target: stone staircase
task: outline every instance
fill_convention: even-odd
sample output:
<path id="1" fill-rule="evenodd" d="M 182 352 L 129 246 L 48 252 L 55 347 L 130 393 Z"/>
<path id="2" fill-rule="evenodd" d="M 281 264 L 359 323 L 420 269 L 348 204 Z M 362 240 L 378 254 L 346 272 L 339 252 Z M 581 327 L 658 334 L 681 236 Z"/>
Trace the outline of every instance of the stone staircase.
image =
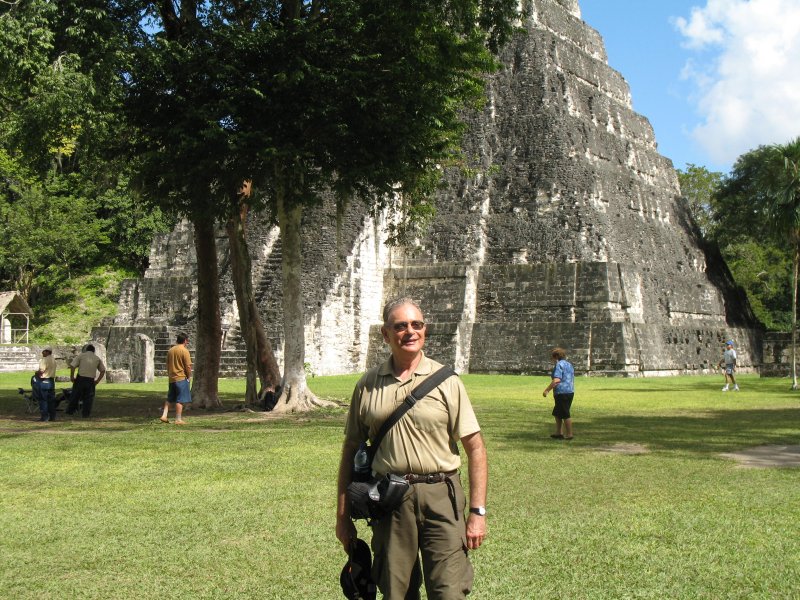
<path id="1" fill-rule="evenodd" d="M 39 356 L 32 348 L 25 346 L 2 345 L 0 348 L 0 372 L 37 371 L 39 363 Z"/>
<path id="2" fill-rule="evenodd" d="M 246 351 L 243 338 L 242 340 L 238 322 L 229 328 L 225 337 L 221 353 L 219 372 L 219 377 L 240 377 L 244 375 L 246 371 Z"/>

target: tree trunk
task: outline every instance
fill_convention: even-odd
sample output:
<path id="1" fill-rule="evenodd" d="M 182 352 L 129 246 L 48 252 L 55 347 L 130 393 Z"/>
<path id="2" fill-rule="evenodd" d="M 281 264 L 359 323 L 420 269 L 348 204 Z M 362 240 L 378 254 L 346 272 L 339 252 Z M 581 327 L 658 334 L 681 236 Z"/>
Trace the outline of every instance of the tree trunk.
<path id="1" fill-rule="evenodd" d="M 793 264 L 793 284 L 792 307 L 792 337 L 791 341 L 792 347 L 791 359 L 792 363 L 791 367 L 792 379 L 792 390 L 798 390 L 797 371 L 796 346 L 797 328 L 797 312 L 798 290 L 798 272 L 800 269 L 800 239 L 795 241 L 795 248 Z"/>
<path id="2" fill-rule="evenodd" d="M 230 218 L 226 225 L 230 246 L 231 268 L 232 276 L 239 315 L 240 330 L 246 346 L 246 386 L 245 401 L 248 406 L 258 406 L 259 392 L 276 389 L 280 382 L 280 372 L 269 340 L 264 330 L 255 299 L 252 282 L 252 265 L 246 239 L 247 204 L 241 203 L 241 213 Z M 256 391 L 256 376 L 260 383 L 260 391 Z"/>
<path id="3" fill-rule="evenodd" d="M 284 373 L 282 391 L 274 410 L 278 412 L 302 412 L 310 410 L 315 406 L 327 406 L 333 403 L 319 400 L 307 387 L 305 365 L 304 313 L 302 289 L 302 252 L 301 231 L 302 209 L 301 205 L 286 206 L 286 199 L 284 190 L 279 190 L 276 197 L 282 248 L 282 277 L 284 332 Z"/>
<path id="4" fill-rule="evenodd" d="M 219 298 L 219 280 L 216 241 L 213 220 L 204 220 L 194 222 L 194 239 L 197 258 L 197 283 L 198 289 L 197 332 L 195 342 L 195 357 L 193 373 L 192 396 L 193 406 L 197 408 L 218 409 L 222 407 L 218 394 L 218 385 L 222 337 Z"/>
<path id="5" fill-rule="evenodd" d="M 253 327 L 256 333 L 258 352 L 257 366 L 262 388 L 259 392 L 260 398 L 265 391 L 275 391 L 280 387 L 281 379 L 280 369 L 275 358 L 271 342 L 267 336 L 254 298 L 252 301 Z"/>

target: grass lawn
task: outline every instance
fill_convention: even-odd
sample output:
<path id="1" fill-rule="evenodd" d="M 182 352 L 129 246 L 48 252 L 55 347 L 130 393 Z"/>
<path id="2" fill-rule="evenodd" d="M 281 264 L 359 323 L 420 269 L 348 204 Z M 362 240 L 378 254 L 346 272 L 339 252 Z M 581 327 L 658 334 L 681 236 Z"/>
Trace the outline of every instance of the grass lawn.
<path id="1" fill-rule="evenodd" d="M 470 375 L 463 377 L 485 434 L 490 459 L 489 538 L 473 556 L 476 574 L 473 598 L 488 600 L 532 598 L 651 598 L 655 599 L 800 598 L 800 468 L 744 468 L 721 454 L 755 446 L 800 444 L 800 392 L 790 392 L 788 380 L 740 376 L 741 392 L 721 393 L 721 376 L 651 379 L 579 378 L 573 410 L 576 438 L 570 442 L 552 440 L 551 400 L 540 397 L 547 378 Z M 260 413 L 189 411 L 185 428 L 157 422 L 167 383 L 99 386 L 92 420 L 68 417 L 53 423 L 38 423 L 26 412 L 16 387 L 28 387 L 29 373 L 0 376 L 0 598 L 76 598 L 185 599 L 190 598 L 341 599 L 338 576 L 346 557 L 334 536 L 335 478 L 347 400 L 357 376 L 313 378 L 308 383 L 319 395 L 341 401 L 342 408 L 277 419 Z M 243 380 L 224 380 L 220 391 L 230 407 L 243 395 Z M 361 537 L 370 538 L 367 528 L 359 521 Z"/>

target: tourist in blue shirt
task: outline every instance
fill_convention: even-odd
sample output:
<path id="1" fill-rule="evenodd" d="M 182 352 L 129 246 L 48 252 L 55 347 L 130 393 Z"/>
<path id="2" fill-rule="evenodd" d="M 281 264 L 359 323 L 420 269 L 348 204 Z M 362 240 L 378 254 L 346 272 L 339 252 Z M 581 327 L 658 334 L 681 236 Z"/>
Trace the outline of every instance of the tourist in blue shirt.
<path id="1" fill-rule="evenodd" d="M 554 367 L 551 376 L 551 382 L 543 392 L 543 397 L 547 397 L 550 390 L 554 390 L 554 407 L 552 414 L 555 418 L 556 430 L 551 438 L 571 440 L 573 437 L 572 422 L 570 410 L 574 395 L 574 367 L 566 358 L 566 352 L 561 348 L 554 348 L 551 353 L 551 357 L 554 363 Z"/>

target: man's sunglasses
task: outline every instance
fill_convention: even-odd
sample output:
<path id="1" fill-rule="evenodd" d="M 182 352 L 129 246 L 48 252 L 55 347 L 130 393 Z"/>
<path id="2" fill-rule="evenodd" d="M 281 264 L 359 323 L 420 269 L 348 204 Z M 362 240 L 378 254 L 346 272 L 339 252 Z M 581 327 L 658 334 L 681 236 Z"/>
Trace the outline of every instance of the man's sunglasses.
<path id="1" fill-rule="evenodd" d="M 391 325 L 391 327 L 395 332 L 400 333 L 406 331 L 410 325 L 413 331 L 418 331 L 422 330 L 425 326 L 425 321 L 414 320 L 409 322 L 406 321 L 396 322 Z"/>

